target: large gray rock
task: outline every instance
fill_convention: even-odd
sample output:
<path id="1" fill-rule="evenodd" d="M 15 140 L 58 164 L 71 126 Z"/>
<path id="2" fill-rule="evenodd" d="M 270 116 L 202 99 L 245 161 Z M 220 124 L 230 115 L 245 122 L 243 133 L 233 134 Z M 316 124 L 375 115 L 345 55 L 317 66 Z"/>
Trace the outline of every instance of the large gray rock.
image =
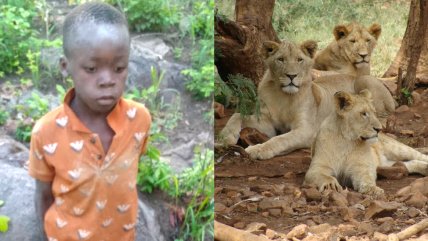
<path id="1" fill-rule="evenodd" d="M 6 136 L 0 136 L 0 199 L 6 203 L 0 209 L 0 215 L 10 216 L 9 229 L 6 233 L 0 233 L 0 241 L 7 241 L 15 240 L 24 241 L 41 241 L 38 234 L 40 233 L 38 221 L 36 217 L 34 202 L 35 182 L 33 178 L 29 176 L 26 170 L 21 165 L 28 156 L 28 151 L 22 146 Z M 170 226 L 169 221 L 169 206 L 162 195 L 146 195 L 140 193 L 139 208 L 139 220 L 137 226 L 137 237 L 136 241 L 166 241 L 173 240 L 178 230 Z M 22 153 L 22 155 L 17 155 L 17 151 L 20 150 L 18 153 Z M 11 146 L 14 142 L 17 146 Z M 10 157 L 17 157 L 14 159 Z"/>

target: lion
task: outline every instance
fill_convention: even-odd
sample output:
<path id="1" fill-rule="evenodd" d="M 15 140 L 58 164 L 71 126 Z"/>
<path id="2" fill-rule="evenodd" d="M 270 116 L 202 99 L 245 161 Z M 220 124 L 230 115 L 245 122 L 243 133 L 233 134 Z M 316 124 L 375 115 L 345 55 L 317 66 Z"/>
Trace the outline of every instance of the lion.
<path id="1" fill-rule="evenodd" d="M 304 185 L 315 184 L 321 192 L 327 189 L 341 191 L 343 186 L 350 186 L 361 193 L 377 197 L 383 195 L 384 191 L 376 185 L 376 170 L 378 166 L 388 167 L 399 161 L 405 161 L 404 164 L 410 173 L 417 173 L 428 176 L 428 156 L 418 152 L 412 148 L 403 144 L 384 134 L 380 133 L 382 126 L 376 116 L 370 91 L 364 90 L 357 94 L 353 94 L 343 91 L 337 92 L 334 96 L 336 109 L 322 124 L 312 147 L 312 160 L 308 171 L 305 176 Z"/>
<path id="2" fill-rule="evenodd" d="M 313 81 L 311 71 L 313 60 L 317 45 L 315 41 L 310 40 L 303 43 L 299 46 L 293 43 L 286 41 L 279 43 L 268 41 L 263 43 L 262 49 L 267 69 L 258 87 L 258 97 L 260 101 L 260 115 L 242 116 L 238 113 L 233 114 L 220 134 L 220 141 L 226 145 L 232 145 L 237 143 L 241 129 L 247 127 L 254 128 L 264 133 L 271 138 L 265 143 L 250 146 L 245 149 L 253 159 L 267 159 L 283 153 L 285 154 L 298 149 L 310 147 L 322 122 L 334 109 L 334 93 L 341 90 L 350 92 L 361 91 L 357 88 L 370 88 L 375 94 L 377 112 L 386 112 L 391 111 L 391 103 L 394 104 L 391 95 L 383 84 L 376 85 L 371 80 L 366 87 L 366 83 L 357 83 L 355 77 L 348 75 L 336 75 L 321 77 Z"/>
<path id="3" fill-rule="evenodd" d="M 372 24 L 368 29 L 356 23 L 352 23 L 347 25 L 338 25 L 334 28 L 333 32 L 335 39 L 324 49 L 319 52 L 315 57 L 314 69 L 329 71 L 335 71 L 344 74 L 349 74 L 355 76 L 370 75 L 370 62 L 372 53 L 377 43 L 377 41 L 381 33 L 381 26 L 376 23 Z"/>

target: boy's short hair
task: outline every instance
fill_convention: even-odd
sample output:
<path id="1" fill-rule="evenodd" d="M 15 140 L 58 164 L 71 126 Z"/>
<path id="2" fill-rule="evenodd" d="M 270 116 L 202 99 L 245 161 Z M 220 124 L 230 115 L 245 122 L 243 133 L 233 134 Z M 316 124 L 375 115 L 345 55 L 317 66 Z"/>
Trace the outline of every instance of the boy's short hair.
<path id="1" fill-rule="evenodd" d="M 128 24 L 126 19 L 124 15 L 120 11 L 113 7 L 107 4 L 98 2 L 89 2 L 81 5 L 73 9 L 66 17 L 63 26 L 63 49 L 65 56 L 69 57 L 70 55 L 69 48 L 76 30 L 79 25 L 90 22 L 94 23 L 120 25 L 124 25 L 128 30 Z"/>

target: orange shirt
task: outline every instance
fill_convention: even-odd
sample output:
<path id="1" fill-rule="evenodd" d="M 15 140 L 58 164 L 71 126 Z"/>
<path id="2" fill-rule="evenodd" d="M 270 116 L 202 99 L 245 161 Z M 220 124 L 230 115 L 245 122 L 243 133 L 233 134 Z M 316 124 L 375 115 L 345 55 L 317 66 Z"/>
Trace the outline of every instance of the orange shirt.
<path id="1" fill-rule="evenodd" d="M 144 105 L 129 100 L 121 99 L 107 117 L 108 123 L 115 133 L 108 153 L 104 153 L 101 141 L 98 135 L 90 131 L 78 118 L 72 110 L 69 105 L 74 93 L 73 89 L 66 94 L 64 104 L 48 113 L 37 122 L 32 132 L 29 166 L 29 174 L 36 179 L 47 182 L 52 182 L 52 191 L 55 201 L 45 214 L 45 231 L 50 241 L 92 240 L 97 241 L 130 241 L 135 239 L 135 225 L 137 220 L 138 206 L 138 199 L 136 187 L 136 180 L 140 155 L 145 152 L 151 121 L 151 117 Z"/>

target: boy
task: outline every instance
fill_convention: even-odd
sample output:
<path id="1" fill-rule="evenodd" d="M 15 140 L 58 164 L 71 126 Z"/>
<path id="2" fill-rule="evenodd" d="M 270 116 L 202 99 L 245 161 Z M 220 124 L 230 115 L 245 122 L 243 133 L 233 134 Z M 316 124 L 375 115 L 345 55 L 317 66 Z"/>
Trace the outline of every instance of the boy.
<path id="1" fill-rule="evenodd" d="M 64 22 L 63 35 L 63 48 L 65 57 L 60 60 L 61 73 L 65 76 L 70 75 L 75 86 L 66 94 L 63 104 L 40 119 L 34 127 L 31 142 L 29 174 L 36 179 L 36 208 L 45 232 L 43 239 L 51 241 L 94 240 L 99 241 L 130 241 L 135 239 L 135 225 L 137 220 L 138 202 L 136 184 L 139 156 L 145 152 L 151 121 L 150 115 L 143 105 L 122 98 L 126 79 L 130 45 L 130 37 L 126 20 L 120 12 L 107 4 L 99 3 L 86 3 L 72 10 Z"/>

